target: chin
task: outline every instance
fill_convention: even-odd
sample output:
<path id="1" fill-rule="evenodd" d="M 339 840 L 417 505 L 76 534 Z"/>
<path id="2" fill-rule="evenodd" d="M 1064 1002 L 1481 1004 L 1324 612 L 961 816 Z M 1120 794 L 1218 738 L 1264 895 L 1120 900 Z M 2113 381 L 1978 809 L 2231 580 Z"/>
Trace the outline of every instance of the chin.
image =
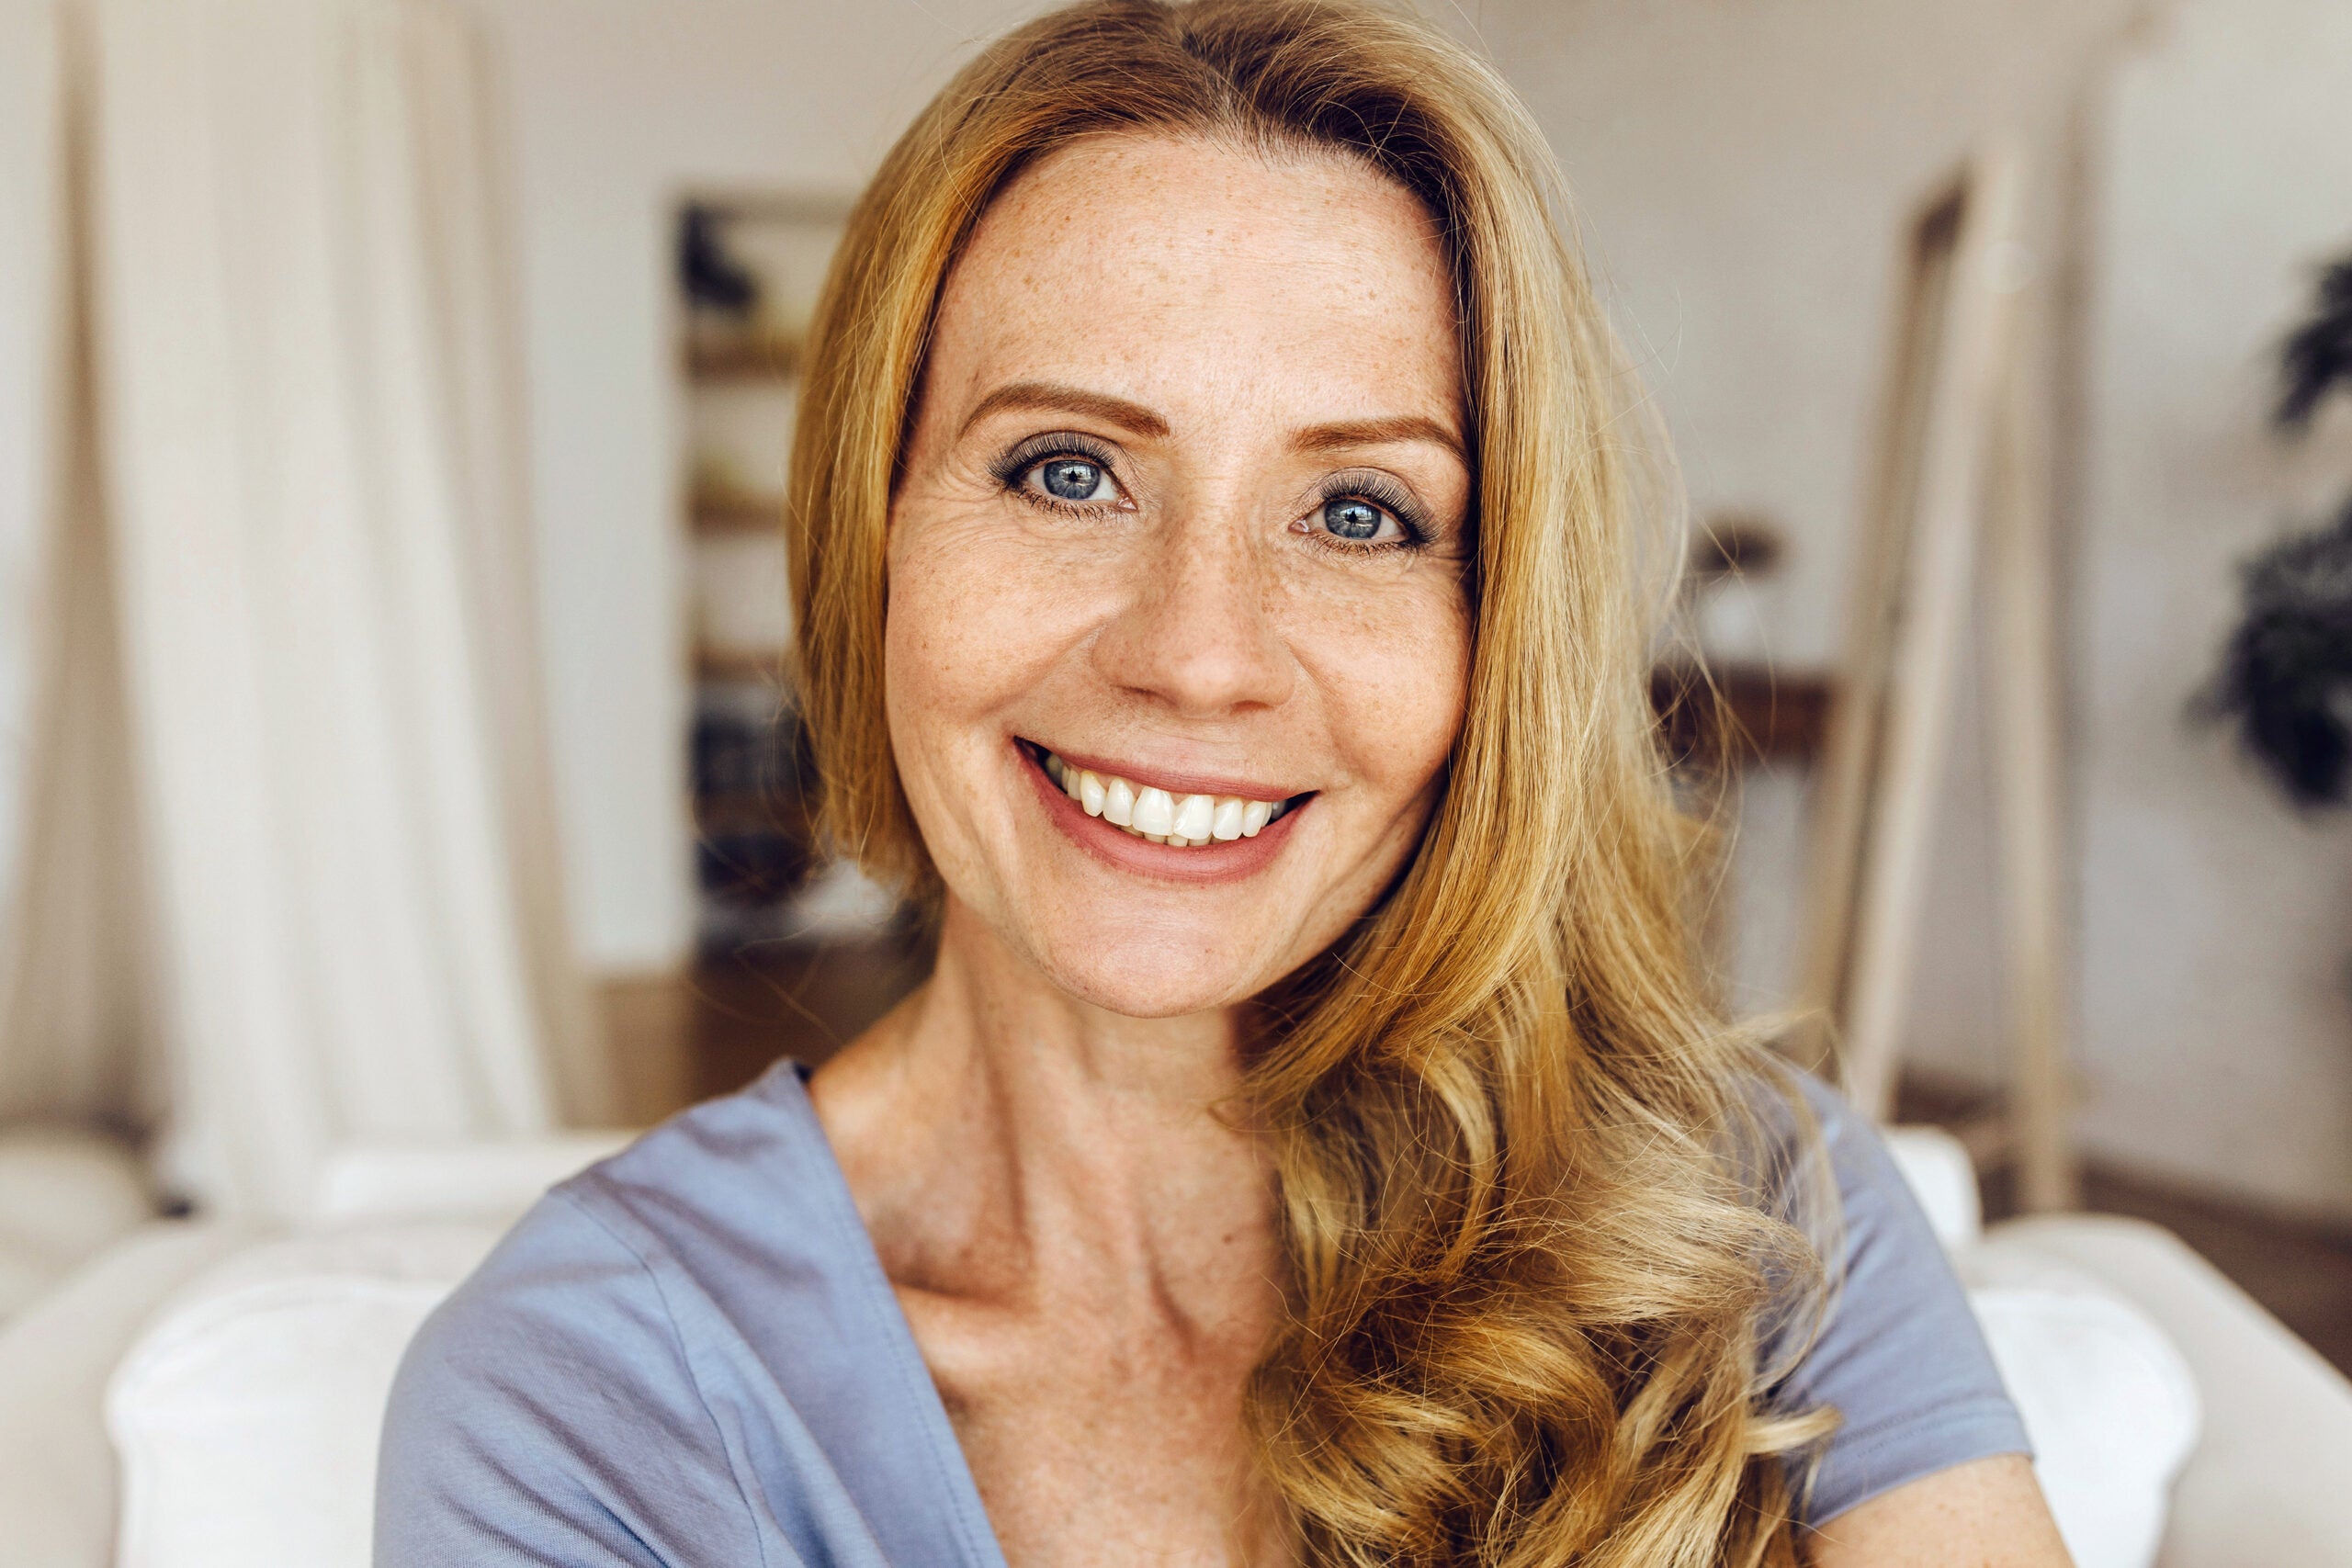
<path id="1" fill-rule="evenodd" d="M 1169 933 L 1156 937 L 1149 945 L 1156 950 L 1138 963 L 1134 944 L 1074 943 L 1065 940 L 1043 942 L 1033 948 L 1040 968 L 1058 989 L 1076 999 L 1114 1014 L 1139 1019 L 1178 1018 L 1242 1003 L 1272 981 L 1256 964 L 1230 962 L 1205 950 L 1206 942 L 1187 943 L 1180 934 Z"/>

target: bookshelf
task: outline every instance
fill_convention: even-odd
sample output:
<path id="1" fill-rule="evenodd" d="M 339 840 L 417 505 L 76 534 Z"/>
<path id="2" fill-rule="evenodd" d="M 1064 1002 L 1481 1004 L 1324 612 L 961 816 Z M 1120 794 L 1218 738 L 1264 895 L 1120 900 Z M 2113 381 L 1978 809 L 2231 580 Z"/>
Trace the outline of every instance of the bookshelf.
<path id="1" fill-rule="evenodd" d="M 707 959 L 766 948 L 876 941 L 896 928 L 896 906 L 850 868 L 826 864 L 816 847 L 806 784 L 809 773 L 788 674 L 792 629 L 783 536 L 785 479 L 806 332 L 848 210 L 845 201 L 775 193 L 693 192 L 677 208 L 678 364 L 685 434 L 680 513 L 688 548 L 693 640 L 692 818 L 695 835 L 698 943 Z"/>

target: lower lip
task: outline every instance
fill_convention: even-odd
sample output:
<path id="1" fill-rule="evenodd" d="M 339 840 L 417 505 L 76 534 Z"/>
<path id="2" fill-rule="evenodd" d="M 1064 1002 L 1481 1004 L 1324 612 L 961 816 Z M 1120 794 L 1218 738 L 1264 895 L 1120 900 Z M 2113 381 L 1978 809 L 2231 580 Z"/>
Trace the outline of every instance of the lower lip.
<path id="1" fill-rule="evenodd" d="M 1052 783 L 1035 754 L 1023 746 L 1019 753 L 1050 821 L 1076 844 L 1113 868 L 1169 882 L 1204 886 L 1240 881 L 1257 873 L 1274 858 L 1300 817 L 1313 802 L 1311 797 L 1272 821 L 1254 837 L 1182 847 L 1153 842 L 1133 835 L 1104 819 L 1088 815 L 1078 802 Z"/>

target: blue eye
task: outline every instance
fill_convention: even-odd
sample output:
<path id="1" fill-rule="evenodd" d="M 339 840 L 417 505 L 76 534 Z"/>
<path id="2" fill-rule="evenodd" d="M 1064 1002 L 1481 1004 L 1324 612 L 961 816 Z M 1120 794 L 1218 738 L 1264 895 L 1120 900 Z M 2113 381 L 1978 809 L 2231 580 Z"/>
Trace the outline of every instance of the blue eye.
<path id="1" fill-rule="evenodd" d="M 1049 495 L 1067 502 L 1085 502 L 1103 499 L 1108 476 L 1102 465 L 1081 457 L 1062 457 L 1050 459 L 1039 465 L 1035 472 L 1039 481 Z"/>
<path id="2" fill-rule="evenodd" d="M 1322 510 L 1322 521 L 1327 531 L 1336 537 L 1352 541 L 1367 541 L 1377 537 L 1388 518 L 1379 507 L 1359 498 L 1340 497 L 1327 502 Z"/>

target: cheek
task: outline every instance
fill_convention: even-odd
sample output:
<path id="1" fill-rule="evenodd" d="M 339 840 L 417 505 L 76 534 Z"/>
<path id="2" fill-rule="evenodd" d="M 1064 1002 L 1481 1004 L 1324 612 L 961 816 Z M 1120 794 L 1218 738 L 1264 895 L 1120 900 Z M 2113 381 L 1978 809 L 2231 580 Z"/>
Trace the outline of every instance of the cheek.
<path id="1" fill-rule="evenodd" d="M 978 695 L 974 681 L 993 666 L 984 653 L 992 639 L 983 601 L 969 593 L 953 574 L 919 552 L 908 556 L 894 548 L 890 567 L 885 643 L 885 678 L 893 720 L 901 742 L 931 734 L 929 721 L 907 725 L 904 720 L 928 721 L 969 707 Z"/>
<path id="2" fill-rule="evenodd" d="M 889 550 L 885 682 L 894 741 L 907 761 L 967 736 L 1030 688 L 1085 626 L 1090 611 L 1081 586 L 1069 572 L 1040 569 L 1034 553 L 1014 547 L 988 530 L 929 518 L 894 528 Z"/>
<path id="3" fill-rule="evenodd" d="M 1333 741 L 1357 777 L 1372 786 L 1367 802 L 1393 813 L 1410 809 L 1446 761 L 1462 722 L 1465 701 L 1471 618 L 1457 580 L 1446 569 L 1416 565 L 1417 578 L 1374 592 L 1324 600 L 1314 607 L 1313 621 L 1295 645 L 1306 649 L 1325 700 Z"/>

